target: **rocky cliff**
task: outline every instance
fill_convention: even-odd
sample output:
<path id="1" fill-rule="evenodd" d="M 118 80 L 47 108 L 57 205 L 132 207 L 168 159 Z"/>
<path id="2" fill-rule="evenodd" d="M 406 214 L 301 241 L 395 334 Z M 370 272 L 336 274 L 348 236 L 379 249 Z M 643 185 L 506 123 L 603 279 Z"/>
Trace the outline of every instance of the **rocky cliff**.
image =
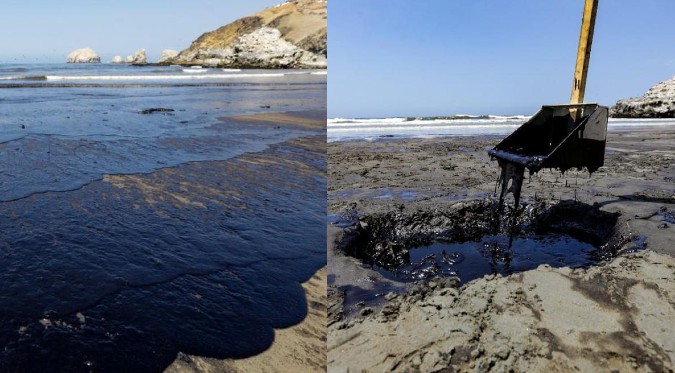
<path id="1" fill-rule="evenodd" d="M 158 60 L 159 63 L 164 63 L 169 61 L 177 56 L 179 52 L 171 49 L 166 49 L 164 50 L 163 50 Z"/>
<path id="2" fill-rule="evenodd" d="M 100 57 L 95 51 L 90 48 L 83 48 L 72 51 L 67 57 L 66 62 L 69 63 L 100 63 Z"/>
<path id="3" fill-rule="evenodd" d="M 610 108 L 610 116 L 620 118 L 675 118 L 675 76 L 672 79 L 661 82 L 648 90 L 643 96 L 619 100 L 614 107 Z"/>
<path id="4" fill-rule="evenodd" d="M 131 55 L 127 56 L 125 61 L 130 64 L 138 65 L 142 65 L 147 64 L 147 58 L 145 49 L 141 48 L 139 49 L 138 49 L 134 55 Z"/>
<path id="5" fill-rule="evenodd" d="M 250 16 L 239 19 L 214 31 L 205 33 L 193 42 L 189 48 L 180 52 L 177 56 L 161 63 L 169 64 L 197 65 L 246 68 L 325 68 L 327 64 L 327 21 L 326 0 L 294 0 L 269 8 Z"/>

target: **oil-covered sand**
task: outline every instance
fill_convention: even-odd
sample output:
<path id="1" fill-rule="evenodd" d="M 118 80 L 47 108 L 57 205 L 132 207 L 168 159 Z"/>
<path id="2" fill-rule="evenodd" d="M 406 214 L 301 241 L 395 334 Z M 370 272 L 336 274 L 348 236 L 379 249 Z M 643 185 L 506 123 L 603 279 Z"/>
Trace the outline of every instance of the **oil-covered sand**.
<path id="1" fill-rule="evenodd" d="M 327 301 L 326 296 L 327 270 L 324 266 L 302 285 L 305 294 L 307 313 L 304 319 L 299 323 L 289 327 L 276 329 L 273 343 L 265 351 L 252 357 L 237 359 L 220 359 L 179 353 L 177 358 L 164 372 L 169 373 L 224 372 L 265 372 L 269 373 L 284 372 L 317 372 L 326 370 L 326 339 Z M 225 118 L 221 119 L 225 121 L 235 121 L 243 123 L 260 123 L 296 127 L 313 130 L 325 130 L 325 119 L 320 116 L 307 116 L 294 113 L 269 113 Z M 322 135 L 299 141 L 310 156 L 293 165 L 298 170 L 305 170 L 308 174 L 320 179 L 324 176 L 321 168 L 307 167 L 309 163 L 321 163 L 325 155 L 325 139 Z M 286 163 L 289 152 L 272 153 L 249 156 L 253 160 L 262 158 L 272 163 Z M 222 340 L 222 344 L 232 344 L 238 341 Z M 289 269 L 297 269 L 296 265 L 290 264 Z M 275 183 L 268 179 L 269 185 L 273 187 Z M 305 187 L 296 186 L 300 191 Z M 281 312 L 287 311 L 279 308 Z"/>
<path id="2" fill-rule="evenodd" d="M 438 139 L 330 143 L 328 149 L 329 248 L 328 371 L 498 371 L 673 371 L 675 364 L 675 251 L 675 235 L 675 131 L 661 128 L 609 133 L 604 167 L 589 177 L 586 172 L 570 171 L 563 175 L 558 172 L 542 171 L 524 182 L 522 203 L 532 219 L 521 222 L 519 234 L 526 235 L 535 231 L 569 235 L 597 246 L 598 260 L 574 269 L 551 262 L 526 271 L 498 272 L 466 283 L 452 276 L 431 277 L 415 285 L 384 274 L 362 260 L 346 255 L 353 247 L 353 236 L 369 232 L 377 258 L 392 258 L 410 248 L 431 242 L 472 240 L 485 233 L 480 211 L 489 210 L 499 169 L 485 152 L 501 139 L 496 137 L 465 137 Z M 377 232 L 390 232 L 387 238 Z M 499 256 L 494 263 L 505 263 Z"/>
<path id="3" fill-rule="evenodd" d="M 163 371 L 173 363 L 183 370 L 209 371 L 206 366 L 188 361 L 209 360 L 224 370 L 224 358 L 244 358 L 276 350 L 295 340 L 295 370 L 313 371 L 325 367 L 325 305 L 321 302 L 325 277 L 320 268 L 326 265 L 324 219 L 325 205 L 325 110 L 270 115 L 260 120 L 244 122 L 232 117 L 222 119 L 222 127 L 250 126 L 253 132 L 308 130 L 305 135 L 272 144 L 257 152 L 247 152 L 227 159 L 185 163 L 138 174 L 109 174 L 73 190 L 40 192 L 1 203 L 3 215 L 0 254 L 4 265 L 0 295 L 0 362 L 0 371 Z M 284 369 L 285 355 L 274 355 L 266 360 L 248 359 L 249 363 L 260 368 L 270 365 Z M 275 330 L 295 326 L 290 329 L 275 335 Z M 176 147 L 187 145 L 179 138 Z"/>

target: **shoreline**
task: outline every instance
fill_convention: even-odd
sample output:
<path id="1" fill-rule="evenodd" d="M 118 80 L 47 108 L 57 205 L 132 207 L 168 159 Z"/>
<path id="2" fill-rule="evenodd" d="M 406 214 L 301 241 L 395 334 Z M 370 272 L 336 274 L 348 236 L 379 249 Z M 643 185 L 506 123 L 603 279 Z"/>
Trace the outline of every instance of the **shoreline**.
<path id="1" fill-rule="evenodd" d="M 419 285 L 389 283 L 366 265 L 336 249 L 336 241 L 345 231 L 330 224 L 332 249 L 329 255 L 329 338 L 329 371 L 384 371 L 434 370 L 521 371 L 553 369 L 557 371 L 590 370 L 672 370 L 675 354 L 672 338 L 675 322 L 675 251 L 671 244 L 675 237 L 675 227 L 668 217 L 675 211 L 675 148 L 675 130 L 660 127 L 608 133 L 605 166 L 589 177 L 587 172 L 569 171 L 564 174 L 546 171 L 533 175 L 523 187 L 523 202 L 530 205 L 539 200 L 554 202 L 575 200 L 610 214 L 620 213 L 617 233 L 631 234 L 646 243 L 646 250 L 622 255 L 586 269 L 553 268 L 546 266 L 507 276 L 489 275 L 459 287 L 441 278 Z M 369 216 L 390 213 L 405 216 L 416 213 L 432 215 L 471 201 L 493 198 L 499 167 L 485 152 L 501 140 L 501 136 L 463 137 L 374 141 L 332 142 L 328 144 L 329 167 L 328 214 Z M 369 310 L 346 311 L 342 304 L 351 291 L 384 285 L 403 287 Z M 632 240 L 626 243 L 626 251 L 640 243 Z"/>

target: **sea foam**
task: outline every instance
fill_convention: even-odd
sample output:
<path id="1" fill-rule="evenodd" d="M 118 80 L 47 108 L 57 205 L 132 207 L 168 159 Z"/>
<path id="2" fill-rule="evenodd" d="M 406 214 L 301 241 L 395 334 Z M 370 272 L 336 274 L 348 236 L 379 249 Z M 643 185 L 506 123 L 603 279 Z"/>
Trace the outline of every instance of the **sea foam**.
<path id="1" fill-rule="evenodd" d="M 423 117 L 355 118 L 331 118 L 327 120 L 328 142 L 339 141 L 364 140 L 371 141 L 380 138 L 425 138 L 480 135 L 497 135 L 504 136 L 509 134 L 531 118 L 530 116 L 520 115 L 505 116 L 501 115 L 485 115 L 477 116 L 462 114 L 447 116 Z M 675 126 L 675 119 L 632 119 L 610 118 L 608 125 L 610 130 L 634 129 L 639 127 L 662 126 Z"/>
<path id="2" fill-rule="evenodd" d="M 234 79 L 247 78 L 270 77 L 281 77 L 286 74 L 280 73 L 267 73 L 249 74 L 246 73 L 242 74 L 221 74 L 179 75 L 94 75 L 47 75 L 44 80 L 52 81 L 83 80 L 151 80 L 179 80 L 202 79 Z"/>

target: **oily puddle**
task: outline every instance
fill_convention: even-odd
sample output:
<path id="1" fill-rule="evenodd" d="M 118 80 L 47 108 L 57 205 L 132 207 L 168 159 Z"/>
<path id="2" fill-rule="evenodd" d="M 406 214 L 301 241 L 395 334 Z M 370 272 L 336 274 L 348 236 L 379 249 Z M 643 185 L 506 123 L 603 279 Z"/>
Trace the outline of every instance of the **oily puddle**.
<path id="1" fill-rule="evenodd" d="M 350 225 L 341 222 L 346 232 L 337 247 L 346 254 L 354 257 L 386 278 L 403 283 L 423 282 L 440 277 L 453 278 L 460 284 L 491 274 L 507 275 L 536 268 L 544 264 L 553 267 L 588 267 L 613 257 L 628 242 L 635 239 L 629 234 L 621 234 L 619 214 L 602 211 L 596 206 L 573 201 L 540 201 L 525 206 L 517 216 L 506 216 L 513 224 L 495 223 L 495 202 L 489 199 L 455 203 L 450 208 L 410 212 L 393 212 L 360 216 Z M 375 306 L 385 295 L 375 290 L 371 292 L 351 286 L 344 289 L 346 301 Z"/>
<path id="2" fill-rule="evenodd" d="M 438 276 L 455 276 L 465 283 L 488 274 L 498 273 L 506 275 L 535 268 L 541 264 L 547 264 L 553 267 L 567 266 L 577 267 L 595 264 L 601 259 L 596 253 L 597 247 L 564 234 L 545 234 L 511 238 L 505 235 L 485 235 L 479 241 L 457 242 L 434 242 L 429 245 L 410 249 L 406 260 L 401 266 L 386 268 L 373 263 L 373 268 L 385 276 L 402 281 L 428 280 Z"/>

